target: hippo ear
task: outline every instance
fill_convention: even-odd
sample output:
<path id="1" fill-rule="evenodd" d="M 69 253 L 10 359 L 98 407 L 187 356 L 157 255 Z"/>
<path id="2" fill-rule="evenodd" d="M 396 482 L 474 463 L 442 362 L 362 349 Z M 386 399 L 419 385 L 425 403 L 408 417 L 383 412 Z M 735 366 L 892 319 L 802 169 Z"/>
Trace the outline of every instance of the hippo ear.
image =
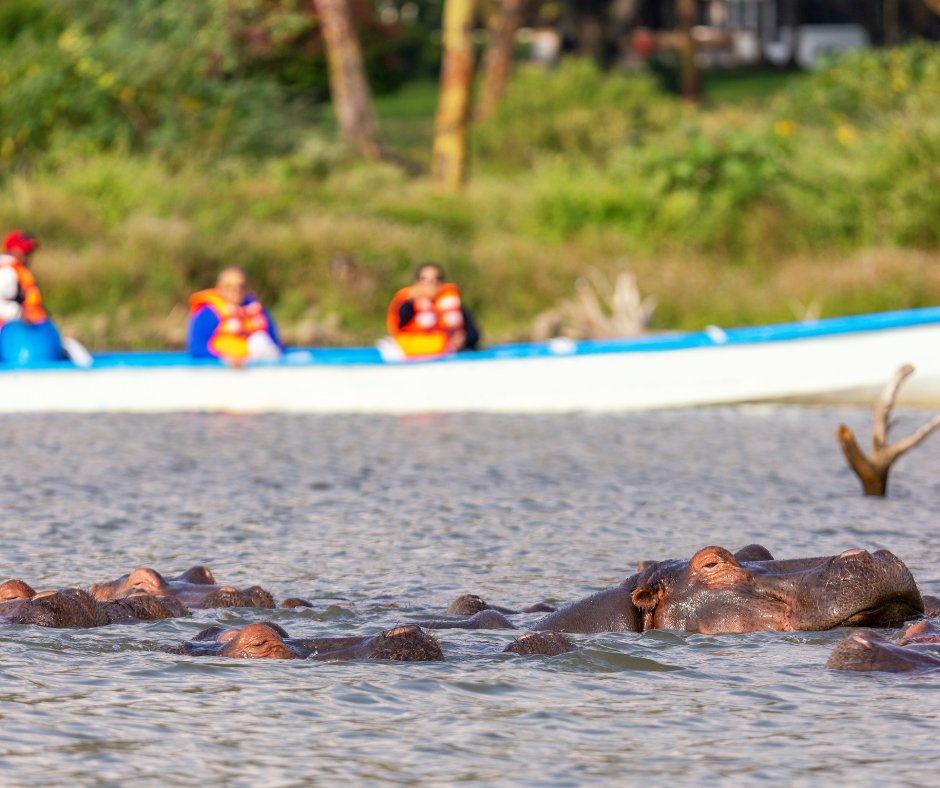
<path id="1" fill-rule="evenodd" d="M 643 611 L 650 611 L 654 609 L 659 602 L 661 595 L 661 589 L 656 586 L 641 586 L 634 590 L 631 596 L 634 606 Z"/>

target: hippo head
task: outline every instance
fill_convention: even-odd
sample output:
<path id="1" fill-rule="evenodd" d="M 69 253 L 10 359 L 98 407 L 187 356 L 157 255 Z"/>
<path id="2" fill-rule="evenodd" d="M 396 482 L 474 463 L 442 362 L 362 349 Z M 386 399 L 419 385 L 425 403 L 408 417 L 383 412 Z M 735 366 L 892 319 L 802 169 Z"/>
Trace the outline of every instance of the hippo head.
<path id="1" fill-rule="evenodd" d="M 118 599 L 105 601 L 99 603 L 105 611 L 112 623 L 123 621 L 147 621 L 178 617 L 183 617 L 191 615 L 188 609 L 172 597 L 159 597 L 144 593 L 137 592 L 128 594 Z"/>
<path id="2" fill-rule="evenodd" d="M 48 627 L 79 627 L 86 628 L 106 625 L 111 622 L 106 613 L 88 593 L 80 589 L 70 588 L 56 591 L 44 591 L 28 599 L 15 600 L 10 604 L 15 606 L 6 617 L 11 623 L 26 624 Z"/>
<path id="3" fill-rule="evenodd" d="M 219 636 L 219 640 L 227 641 L 219 655 L 226 657 L 256 659 L 262 658 L 275 659 L 294 659 L 303 657 L 286 643 L 280 627 L 276 628 L 267 623 L 250 624 L 239 630 L 231 630 Z"/>
<path id="4" fill-rule="evenodd" d="M 95 599 L 103 601 L 118 598 L 124 595 L 139 593 L 144 593 L 156 596 L 165 596 L 168 591 L 168 584 L 165 578 L 157 571 L 148 567 L 139 567 L 127 575 L 121 577 L 116 580 L 91 585 L 90 592 Z"/>
<path id="5" fill-rule="evenodd" d="M 372 638 L 367 641 L 367 653 L 362 655 L 370 659 L 378 659 L 398 661 L 440 661 L 444 659 L 443 653 L 436 639 L 431 635 L 416 625 L 401 625 Z"/>
<path id="6" fill-rule="evenodd" d="M 201 602 L 192 606 L 204 608 L 250 607 L 254 608 L 273 609 L 275 605 L 273 596 L 266 590 L 258 586 L 253 586 L 242 590 L 229 586 L 223 586 L 214 589 L 205 595 Z"/>
<path id="7" fill-rule="evenodd" d="M 713 633 L 737 633 L 766 630 L 800 631 L 829 629 L 841 626 L 889 626 L 923 612 L 923 603 L 914 580 L 904 564 L 889 551 L 850 550 L 836 556 L 800 562 L 773 561 L 741 562 L 725 548 L 710 546 L 699 551 L 688 561 L 664 561 L 638 576 L 631 600 L 641 613 L 644 630 L 658 628 Z"/>
<path id="8" fill-rule="evenodd" d="M 514 653 L 520 655 L 536 655 L 553 656 L 574 651 L 574 646 L 567 636 L 560 632 L 550 631 L 543 632 L 528 632 L 518 637 L 504 649 L 504 653 Z"/>
<path id="9" fill-rule="evenodd" d="M 916 670 L 934 670 L 940 667 L 940 646 L 936 634 L 925 638 L 921 633 L 928 625 L 925 620 L 914 625 L 896 642 L 890 641 L 880 634 L 869 630 L 859 630 L 850 634 L 835 647 L 826 664 L 829 668 L 837 670 L 902 672 Z"/>
<path id="10" fill-rule="evenodd" d="M 26 599 L 30 598 L 36 594 L 35 590 L 22 580 L 16 579 L 11 579 L 0 584 L 0 601 L 6 601 L 16 599 Z"/>
<path id="11" fill-rule="evenodd" d="M 470 594 L 465 594 L 456 598 L 448 607 L 447 613 L 454 615 L 473 615 L 483 610 L 489 609 L 489 605 L 478 595 Z"/>

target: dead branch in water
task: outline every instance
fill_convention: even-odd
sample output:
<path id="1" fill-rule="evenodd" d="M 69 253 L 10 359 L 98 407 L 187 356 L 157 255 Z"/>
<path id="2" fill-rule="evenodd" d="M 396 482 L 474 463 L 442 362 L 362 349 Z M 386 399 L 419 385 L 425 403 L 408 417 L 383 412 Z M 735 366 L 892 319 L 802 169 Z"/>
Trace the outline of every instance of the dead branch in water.
<path id="1" fill-rule="evenodd" d="M 655 308 L 655 298 L 648 296 L 642 298 L 634 275 L 626 271 L 621 271 L 616 275 L 613 285 L 598 271 L 592 269 L 587 278 L 580 278 L 576 284 L 576 295 L 574 299 L 561 301 L 557 306 L 537 316 L 533 328 L 533 340 L 540 341 L 556 336 L 563 336 L 573 339 L 593 339 L 631 337 L 645 334 Z"/>
<path id="2" fill-rule="evenodd" d="M 904 380 L 914 372 L 914 367 L 907 363 L 897 370 L 893 378 L 875 400 L 873 410 L 872 449 L 868 456 L 860 448 L 851 429 L 844 424 L 839 425 L 837 437 L 848 463 L 861 481 L 865 495 L 886 496 L 889 471 L 893 463 L 904 453 L 919 444 L 940 425 L 940 414 L 911 435 L 892 444 L 888 442 L 891 413 L 900 387 Z"/>

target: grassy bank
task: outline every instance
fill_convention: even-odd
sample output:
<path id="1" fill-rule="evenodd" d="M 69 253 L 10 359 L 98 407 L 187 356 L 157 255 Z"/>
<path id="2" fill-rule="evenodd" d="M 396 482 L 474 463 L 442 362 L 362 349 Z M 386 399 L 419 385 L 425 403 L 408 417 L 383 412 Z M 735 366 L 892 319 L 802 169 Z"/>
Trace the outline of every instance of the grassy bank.
<path id="1" fill-rule="evenodd" d="M 819 74 L 714 86 L 704 109 L 685 107 L 644 76 L 602 76 L 586 64 L 573 62 L 555 72 L 525 71 L 516 76 L 501 116 L 474 129 L 472 177 L 465 193 L 452 198 L 435 194 L 426 176 L 411 177 L 392 166 L 362 163 L 335 142 L 327 119 L 292 153 L 274 158 L 221 157 L 193 152 L 169 162 L 159 155 L 53 150 L 32 168 L 8 174 L 0 201 L 2 227 L 29 226 L 44 240 L 34 267 L 50 307 L 63 327 L 95 347 L 178 347 L 184 338 L 188 294 L 209 284 L 222 265 L 243 265 L 293 343 L 363 343 L 383 334 L 386 302 L 421 260 L 439 260 L 463 289 L 491 341 L 526 339 L 538 314 L 573 294 L 576 280 L 594 270 L 610 278 L 624 268 L 635 273 L 641 292 L 656 297 L 655 329 L 744 324 L 940 303 L 940 56 L 925 45 L 895 52 L 862 54 Z M 417 84 L 379 103 L 383 131 L 391 146 L 427 164 L 433 122 L 434 86 Z"/>

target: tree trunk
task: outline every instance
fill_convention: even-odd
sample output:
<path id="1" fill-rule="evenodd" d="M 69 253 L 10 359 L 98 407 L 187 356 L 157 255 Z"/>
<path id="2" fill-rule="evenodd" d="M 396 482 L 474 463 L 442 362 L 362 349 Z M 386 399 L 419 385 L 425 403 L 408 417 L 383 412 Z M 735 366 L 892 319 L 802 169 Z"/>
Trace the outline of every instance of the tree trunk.
<path id="1" fill-rule="evenodd" d="M 432 164 L 433 179 L 437 187 L 447 192 L 457 192 L 463 184 L 466 167 L 466 141 L 474 63 L 473 43 L 471 35 L 474 16 L 474 0 L 445 0 L 443 24 L 443 39 L 444 49 L 438 106 L 435 124 Z"/>
<path id="2" fill-rule="evenodd" d="M 491 28 L 489 42 L 484 58 L 484 75 L 481 98 L 477 108 L 477 118 L 483 120 L 493 115 L 503 97 L 513 63 L 516 35 L 522 22 L 525 0 L 502 0 L 496 24 Z"/>
<path id="3" fill-rule="evenodd" d="M 885 44 L 889 46 L 896 46 L 900 40 L 899 13 L 899 0 L 884 0 L 883 9 Z"/>
<path id="4" fill-rule="evenodd" d="M 371 92 L 365 76 L 361 51 L 353 23 L 348 0 L 315 0 L 317 10 L 321 20 L 328 58 L 332 101 L 338 120 L 340 135 L 346 140 L 357 147 L 366 157 L 376 159 L 381 157 L 381 149 L 377 137 L 377 124 L 373 106 Z"/>
<path id="5" fill-rule="evenodd" d="M 701 81 L 699 71 L 695 59 L 695 44 L 692 34 L 692 29 L 695 23 L 696 0 L 676 0 L 676 9 L 677 54 L 679 61 L 679 75 L 680 93 L 683 98 L 690 101 L 698 101 L 701 94 Z"/>

